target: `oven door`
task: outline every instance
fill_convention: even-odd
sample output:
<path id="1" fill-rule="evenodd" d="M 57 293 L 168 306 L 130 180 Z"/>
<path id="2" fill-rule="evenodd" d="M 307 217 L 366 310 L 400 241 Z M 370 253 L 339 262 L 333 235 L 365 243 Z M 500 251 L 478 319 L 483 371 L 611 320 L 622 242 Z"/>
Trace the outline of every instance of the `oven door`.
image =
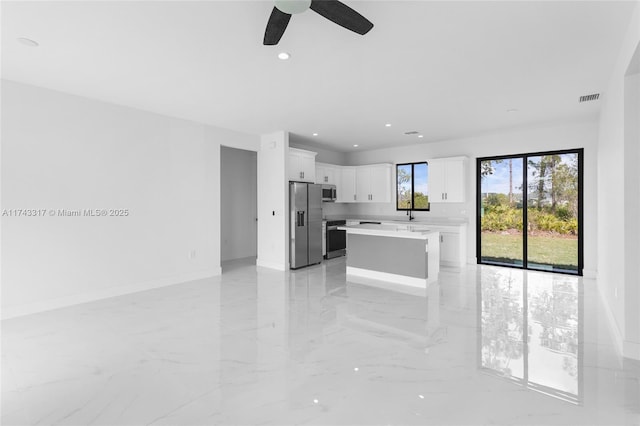
<path id="1" fill-rule="evenodd" d="M 346 230 L 338 230 L 336 226 L 328 226 L 327 229 L 326 239 L 327 253 L 327 258 L 331 258 L 341 256 L 346 253 Z"/>

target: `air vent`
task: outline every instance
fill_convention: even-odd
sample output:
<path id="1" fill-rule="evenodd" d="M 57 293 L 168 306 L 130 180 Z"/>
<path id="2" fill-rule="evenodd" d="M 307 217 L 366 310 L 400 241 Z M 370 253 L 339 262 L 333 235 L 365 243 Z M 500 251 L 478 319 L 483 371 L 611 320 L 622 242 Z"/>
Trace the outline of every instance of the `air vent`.
<path id="1" fill-rule="evenodd" d="M 598 94 L 592 94 L 588 95 L 580 96 L 579 101 L 579 103 L 585 102 L 594 101 L 599 99 L 600 94 L 596 93 Z"/>
<path id="2" fill-rule="evenodd" d="M 404 132 L 405 135 L 416 135 L 420 133 L 417 131 L 407 131 L 409 132 Z"/>

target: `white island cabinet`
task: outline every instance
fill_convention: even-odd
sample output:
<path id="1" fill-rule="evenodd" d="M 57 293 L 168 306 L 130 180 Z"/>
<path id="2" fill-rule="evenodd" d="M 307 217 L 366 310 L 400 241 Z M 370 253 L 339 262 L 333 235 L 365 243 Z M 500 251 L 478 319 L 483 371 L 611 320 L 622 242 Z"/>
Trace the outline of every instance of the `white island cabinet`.
<path id="1" fill-rule="evenodd" d="M 369 218 L 367 219 L 357 219 L 370 221 L 375 220 L 380 221 L 382 225 L 396 226 L 400 229 L 402 226 L 415 227 L 424 227 L 433 231 L 439 231 L 440 252 L 439 254 L 441 267 L 448 267 L 461 268 L 465 266 L 467 262 L 467 224 L 462 222 L 454 223 L 450 223 L 456 221 L 443 220 L 443 219 L 429 223 L 421 222 L 393 221 Z"/>
<path id="2" fill-rule="evenodd" d="M 426 227 L 410 225 L 391 225 L 364 224 L 339 227 L 347 232 L 347 276 L 361 277 L 422 288 L 426 288 L 428 284 L 437 281 L 439 272 L 439 231 L 433 231 Z"/>

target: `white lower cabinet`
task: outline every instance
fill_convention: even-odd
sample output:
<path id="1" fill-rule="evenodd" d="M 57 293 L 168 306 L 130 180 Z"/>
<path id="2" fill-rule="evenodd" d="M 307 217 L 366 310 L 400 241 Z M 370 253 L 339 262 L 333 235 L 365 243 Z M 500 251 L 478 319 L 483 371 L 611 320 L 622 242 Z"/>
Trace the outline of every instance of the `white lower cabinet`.
<path id="1" fill-rule="evenodd" d="M 440 235 L 440 260 L 442 264 L 447 264 L 454 265 L 458 263 L 460 254 L 460 248 L 459 233 L 447 232 L 442 232 Z"/>
<path id="2" fill-rule="evenodd" d="M 440 266 L 463 267 L 466 265 L 466 253 L 467 249 L 466 238 L 466 234 L 467 224 L 462 225 L 434 226 L 429 226 L 429 228 L 440 232 Z"/>

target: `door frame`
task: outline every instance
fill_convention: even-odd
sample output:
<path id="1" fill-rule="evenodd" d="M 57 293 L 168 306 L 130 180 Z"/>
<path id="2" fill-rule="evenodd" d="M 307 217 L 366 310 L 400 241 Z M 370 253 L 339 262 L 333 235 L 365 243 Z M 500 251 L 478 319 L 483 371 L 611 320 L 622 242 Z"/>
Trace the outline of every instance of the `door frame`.
<path id="1" fill-rule="evenodd" d="M 571 275 L 583 276 L 584 260 L 583 192 L 584 186 L 584 148 L 571 149 L 515 154 L 481 157 L 476 157 L 476 256 L 477 264 L 500 266 L 526 270 L 533 270 L 541 272 L 550 272 Z M 527 174 L 529 157 L 537 157 L 547 155 L 561 155 L 564 154 L 578 154 L 578 209 L 577 213 L 578 225 L 578 267 L 576 272 L 560 270 L 547 270 L 528 267 L 528 234 L 527 230 L 528 218 L 528 179 Z M 482 231 L 481 228 L 481 210 L 482 196 L 481 167 L 481 161 L 521 158 L 523 161 L 523 195 L 523 259 L 522 266 L 495 263 L 482 261 L 481 240 Z"/>

